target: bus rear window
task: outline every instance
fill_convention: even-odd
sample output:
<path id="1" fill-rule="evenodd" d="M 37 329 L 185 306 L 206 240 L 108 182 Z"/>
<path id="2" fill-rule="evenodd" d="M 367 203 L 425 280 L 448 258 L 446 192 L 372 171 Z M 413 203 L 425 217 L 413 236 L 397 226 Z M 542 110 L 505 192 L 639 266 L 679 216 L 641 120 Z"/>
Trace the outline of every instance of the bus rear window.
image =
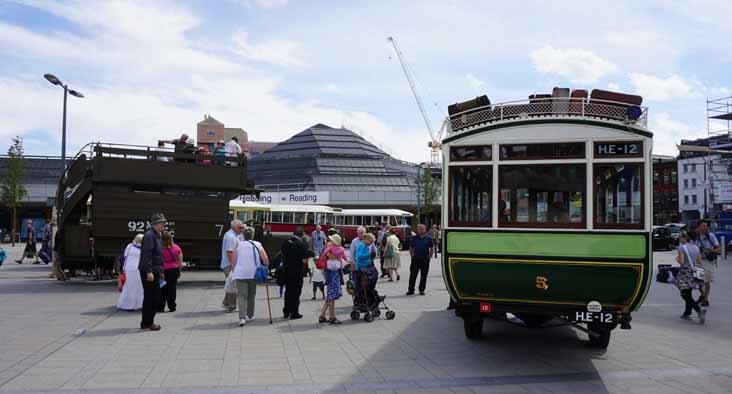
<path id="1" fill-rule="evenodd" d="M 580 159 L 585 158 L 585 142 L 580 142 L 576 143 L 525 144 L 500 145 L 500 160 L 536 160 L 559 159 Z"/>
<path id="2" fill-rule="evenodd" d="M 598 228 L 643 228 L 643 192 L 642 169 L 641 164 L 629 164 L 613 163 L 611 164 L 595 164 L 594 169 L 594 225 Z"/>
<path id="3" fill-rule="evenodd" d="M 585 180 L 586 174 L 585 163 L 575 165 L 565 165 L 501 166 L 499 180 L 500 195 L 499 200 L 499 227 L 538 227 L 585 228 Z"/>
<path id="4" fill-rule="evenodd" d="M 448 219 L 451 226 L 480 227 L 490 227 L 492 219 L 491 208 L 492 167 L 484 166 L 470 166 L 460 167 L 454 166 L 450 168 L 449 212 Z"/>
<path id="5" fill-rule="evenodd" d="M 454 146 L 450 148 L 450 161 L 490 161 L 492 157 L 492 145 L 480 145 L 478 146 Z"/>

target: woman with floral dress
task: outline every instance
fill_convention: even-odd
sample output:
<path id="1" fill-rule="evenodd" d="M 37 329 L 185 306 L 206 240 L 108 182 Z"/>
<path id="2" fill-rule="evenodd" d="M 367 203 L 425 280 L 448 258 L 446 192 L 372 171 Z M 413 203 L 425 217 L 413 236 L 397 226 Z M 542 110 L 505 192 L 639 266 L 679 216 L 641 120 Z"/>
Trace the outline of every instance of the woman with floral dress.
<path id="1" fill-rule="evenodd" d="M 694 243 L 696 236 L 695 232 L 683 233 L 679 234 L 679 243 L 677 261 L 680 265 L 678 273 L 675 279 L 676 284 L 680 291 L 682 299 L 685 301 L 685 308 L 684 312 L 680 317 L 685 320 L 691 320 L 691 316 L 692 310 L 696 311 L 698 315 L 699 323 L 704 325 L 705 321 L 706 310 L 701 308 L 692 295 L 692 290 L 699 286 L 693 275 L 694 267 L 702 267 L 700 250 Z"/>

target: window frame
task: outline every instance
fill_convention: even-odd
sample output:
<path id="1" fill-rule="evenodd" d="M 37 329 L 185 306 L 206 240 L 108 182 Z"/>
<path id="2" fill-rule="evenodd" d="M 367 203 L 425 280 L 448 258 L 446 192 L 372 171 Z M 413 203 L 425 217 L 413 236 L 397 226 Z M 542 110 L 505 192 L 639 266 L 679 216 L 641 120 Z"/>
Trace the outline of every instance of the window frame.
<path id="1" fill-rule="evenodd" d="M 447 220 L 450 227 L 490 228 L 493 228 L 493 208 L 494 194 L 493 187 L 494 167 L 492 162 L 488 164 L 480 165 L 452 165 L 448 167 L 448 195 L 447 212 L 448 216 Z M 484 168 L 489 169 L 491 174 L 490 187 L 490 200 L 488 205 L 490 213 L 488 222 L 472 222 L 452 221 L 452 212 L 453 182 L 454 178 L 451 174 L 452 168 Z"/>
<path id="2" fill-rule="evenodd" d="M 562 142 L 540 143 L 498 143 L 498 155 L 497 162 L 528 161 L 553 160 L 582 160 L 587 161 L 587 147 L 588 141 L 575 141 L 571 142 Z M 562 144 L 582 144 L 581 156 L 564 156 L 560 157 L 552 156 L 547 156 L 525 157 L 511 158 L 503 157 L 502 147 L 538 145 L 560 145 Z"/>
<path id="3" fill-rule="evenodd" d="M 614 162 L 607 162 L 593 163 L 592 197 L 593 199 L 593 210 L 592 215 L 593 229 L 608 230 L 618 229 L 623 230 L 641 230 L 645 229 L 646 213 L 646 189 L 645 166 L 643 162 L 612 161 Z M 640 223 L 635 224 L 621 223 L 610 224 L 604 223 L 598 223 L 596 219 L 597 207 L 595 203 L 595 198 L 597 195 L 597 185 L 594 181 L 594 176 L 597 172 L 596 170 L 597 166 L 609 165 L 608 164 L 616 165 L 619 164 L 626 166 L 635 166 L 639 168 L 640 181 L 639 183 L 641 195 L 640 196 Z"/>
<path id="4" fill-rule="evenodd" d="M 493 144 L 475 144 L 473 145 L 456 145 L 450 147 L 448 153 L 450 162 L 454 162 L 458 163 L 465 162 L 488 162 L 492 161 L 493 157 Z M 452 153 L 454 149 L 464 149 L 469 148 L 484 149 L 487 147 L 491 149 L 487 150 L 490 152 L 490 157 L 486 158 L 482 157 L 478 158 L 453 158 Z"/>
<path id="5" fill-rule="evenodd" d="M 582 221 L 579 223 L 560 223 L 550 222 L 546 223 L 526 222 L 502 222 L 500 213 L 498 216 L 497 228 L 502 229 L 509 229 L 514 228 L 529 229 L 533 228 L 542 229 L 588 229 L 587 212 L 587 184 L 588 162 L 586 161 L 575 163 L 559 163 L 523 164 L 498 164 L 498 189 L 497 193 L 501 192 L 502 188 L 500 175 L 502 167 L 565 167 L 578 166 L 582 168 L 584 172 L 581 185 L 581 192 L 583 196 L 582 213 Z"/>

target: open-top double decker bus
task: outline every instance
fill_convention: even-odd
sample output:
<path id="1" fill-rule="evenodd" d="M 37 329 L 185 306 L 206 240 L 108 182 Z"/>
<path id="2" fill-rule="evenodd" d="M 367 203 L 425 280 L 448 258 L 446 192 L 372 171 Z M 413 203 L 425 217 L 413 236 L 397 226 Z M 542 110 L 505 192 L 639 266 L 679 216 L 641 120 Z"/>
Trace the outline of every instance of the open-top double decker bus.
<path id="1" fill-rule="evenodd" d="M 526 326 L 539 327 L 553 319 L 560 319 L 588 333 L 593 346 L 603 348 L 608 346 L 611 331 L 617 327 L 630 329 L 631 313 L 639 308 L 649 288 L 652 268 L 651 242 L 652 210 L 651 158 L 652 135 L 646 128 L 647 111 L 640 97 L 595 90 L 589 98 L 586 91 L 555 90 L 552 95 L 533 95 L 526 101 L 491 105 L 486 96 L 450 106 L 449 133 L 443 142 L 443 218 L 444 228 L 442 265 L 446 285 L 463 319 L 466 337 L 475 338 L 482 336 L 482 322 L 485 317 L 515 321 L 518 317 Z"/>

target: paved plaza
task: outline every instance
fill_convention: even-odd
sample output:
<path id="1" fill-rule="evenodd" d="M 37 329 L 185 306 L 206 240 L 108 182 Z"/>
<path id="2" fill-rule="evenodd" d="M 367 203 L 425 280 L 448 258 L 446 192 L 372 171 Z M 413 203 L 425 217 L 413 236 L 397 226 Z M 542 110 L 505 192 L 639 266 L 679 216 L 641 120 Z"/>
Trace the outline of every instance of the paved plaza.
<path id="1" fill-rule="evenodd" d="M 241 328 L 236 325 L 237 315 L 221 311 L 223 281 L 220 272 L 184 272 L 179 285 L 177 313 L 159 314 L 156 320 L 164 328 L 159 332 L 140 332 L 139 313 L 115 310 L 117 293 L 112 281 L 96 282 L 84 279 L 62 282 L 46 279 L 51 267 L 43 265 L 15 264 L 11 258 L 19 254 L 19 248 L 7 248 L 11 255 L 0 269 L 0 393 L 318 393 L 665 393 L 732 393 L 732 262 L 721 262 L 705 327 L 679 319 L 683 304 L 674 285 L 655 283 L 641 311 L 635 314 L 632 331 L 616 330 L 606 352 L 588 347 L 586 336 L 567 326 L 536 330 L 490 321 L 485 323 L 483 340 L 472 341 L 465 339 L 461 320 L 445 309 L 448 299 L 437 260 L 432 261 L 426 296 L 405 296 L 408 272 L 403 268 L 401 281 L 377 286 L 397 315 L 394 321 L 379 319 L 372 323 L 348 320 L 350 299 L 341 300 L 337 306 L 343 326 L 316 325 L 321 300 L 312 301 L 307 282 L 303 291 L 302 320 L 290 321 L 281 319 L 282 300 L 275 285 L 269 288 L 275 322 L 268 324 L 264 285 L 257 290 L 256 321 Z M 676 252 L 655 253 L 656 263 L 671 262 Z"/>

